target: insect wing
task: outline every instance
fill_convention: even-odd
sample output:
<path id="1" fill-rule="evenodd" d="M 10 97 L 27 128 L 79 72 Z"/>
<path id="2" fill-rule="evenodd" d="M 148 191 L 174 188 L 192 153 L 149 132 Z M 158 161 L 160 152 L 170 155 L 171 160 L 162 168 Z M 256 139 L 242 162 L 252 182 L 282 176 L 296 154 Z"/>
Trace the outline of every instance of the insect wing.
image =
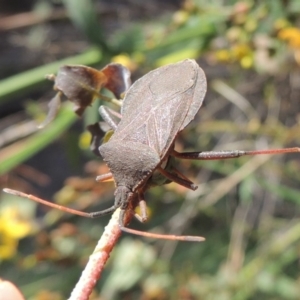
<path id="1" fill-rule="evenodd" d="M 174 140 L 178 132 L 184 128 L 193 118 L 202 103 L 206 88 L 206 83 L 204 74 L 196 62 L 192 60 L 186 60 L 178 63 L 165 66 L 157 69 L 149 73 L 134 83 L 125 96 L 122 109 L 122 118 L 112 139 L 131 141 L 141 143 L 147 145 L 152 148 L 158 153 L 160 157 L 164 156 Z"/>
<path id="2" fill-rule="evenodd" d="M 190 106 L 182 127 L 179 129 L 182 130 L 192 121 L 199 110 L 203 102 L 207 89 L 207 84 L 206 77 L 204 72 L 194 60 L 188 60 L 188 61 L 193 63 L 197 69 L 197 79 L 195 83 L 194 91 L 194 95 Z"/>

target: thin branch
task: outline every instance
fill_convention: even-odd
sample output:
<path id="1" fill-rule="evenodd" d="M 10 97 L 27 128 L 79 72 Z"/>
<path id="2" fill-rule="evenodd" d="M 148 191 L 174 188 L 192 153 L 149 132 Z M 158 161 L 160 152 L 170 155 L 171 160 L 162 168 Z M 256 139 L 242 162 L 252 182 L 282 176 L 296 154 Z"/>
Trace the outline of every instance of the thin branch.
<path id="1" fill-rule="evenodd" d="M 80 278 L 72 292 L 69 300 L 88 300 L 91 293 L 101 275 L 106 263 L 110 256 L 110 254 L 117 242 L 122 232 L 119 226 L 119 221 L 120 209 L 117 209 L 113 214 L 100 239 L 94 251 L 89 258 L 89 260 L 85 268 L 82 273 Z M 126 217 L 126 224 L 132 218 L 132 214 L 128 213 Z"/>

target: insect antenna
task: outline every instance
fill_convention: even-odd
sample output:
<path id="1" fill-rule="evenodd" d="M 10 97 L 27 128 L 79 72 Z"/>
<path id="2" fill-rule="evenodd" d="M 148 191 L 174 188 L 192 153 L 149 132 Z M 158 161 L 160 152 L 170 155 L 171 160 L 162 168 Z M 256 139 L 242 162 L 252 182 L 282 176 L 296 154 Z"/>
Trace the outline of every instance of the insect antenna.
<path id="1" fill-rule="evenodd" d="M 33 195 L 24 193 L 13 189 L 6 188 L 2 190 L 6 193 L 25 198 L 29 199 L 47 206 L 67 212 L 76 215 L 84 217 L 91 218 L 100 216 L 111 213 L 117 208 L 114 206 L 105 210 L 101 211 L 101 213 L 97 212 L 97 214 L 84 212 L 74 209 L 69 208 L 40 198 Z M 126 211 L 121 209 L 120 218 L 120 229 L 124 232 L 145 237 L 159 239 L 178 241 L 201 242 L 205 240 L 205 238 L 198 236 L 187 236 L 169 235 L 140 231 L 125 227 L 123 223 L 124 216 Z"/>
<path id="2" fill-rule="evenodd" d="M 7 188 L 6 188 L 2 190 L 5 191 L 3 192 L 10 194 L 20 197 L 26 198 L 42 204 L 52 208 L 56 209 L 76 215 L 89 218 L 93 218 L 100 215 L 99 213 L 95 216 L 93 216 L 93 213 L 84 212 L 74 209 L 64 206 L 45 200 L 30 194 L 28 194 L 15 190 Z M 113 205 L 113 207 L 106 209 L 101 212 L 101 216 L 104 215 L 108 214 L 114 211 L 115 207 Z"/>

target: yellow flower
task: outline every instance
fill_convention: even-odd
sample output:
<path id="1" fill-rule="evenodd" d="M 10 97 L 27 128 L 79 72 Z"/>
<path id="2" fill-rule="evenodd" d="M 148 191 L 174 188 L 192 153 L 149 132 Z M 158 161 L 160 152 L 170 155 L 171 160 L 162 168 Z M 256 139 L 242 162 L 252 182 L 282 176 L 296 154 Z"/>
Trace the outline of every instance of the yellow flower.
<path id="1" fill-rule="evenodd" d="M 6 235 L 3 235 L 1 232 L 0 239 L 0 259 L 5 260 L 9 259 L 15 256 L 17 247 L 18 245 L 18 240 L 15 239 Z"/>
<path id="2" fill-rule="evenodd" d="M 289 27 L 291 28 L 285 28 L 279 31 L 278 36 L 278 38 L 284 41 L 286 41 L 291 48 L 299 49 L 300 47 L 300 31 L 298 28 L 294 27 Z"/>
<path id="3" fill-rule="evenodd" d="M 0 232 L 4 235 L 6 235 L 12 237 L 16 239 L 20 239 L 26 236 L 30 233 L 31 229 L 31 225 L 27 220 L 23 220 L 17 207 L 8 207 L 4 209 L 3 209 L 0 216 Z"/>
<path id="4" fill-rule="evenodd" d="M 131 71 L 133 71 L 137 69 L 137 64 L 128 56 L 130 55 L 125 54 L 121 54 L 116 56 L 115 55 L 112 59 L 112 62 L 121 64 L 126 67 Z"/>
<path id="5" fill-rule="evenodd" d="M 232 55 L 235 59 L 240 60 L 244 57 L 249 55 L 251 52 L 251 50 L 249 46 L 245 44 L 237 44 L 239 45 L 235 45 L 232 49 Z"/>
<path id="6" fill-rule="evenodd" d="M 91 139 L 92 137 L 90 132 L 88 131 L 86 131 L 82 133 L 79 138 L 79 147 L 82 149 L 89 149 L 91 141 Z"/>
<path id="7" fill-rule="evenodd" d="M 227 62 L 231 60 L 231 56 L 230 52 L 226 49 L 224 49 L 216 51 L 215 56 L 217 60 L 223 62 Z"/>
<path id="8" fill-rule="evenodd" d="M 15 255 L 17 248 L 18 244 L 18 240 L 30 234 L 32 228 L 31 224 L 27 220 L 23 220 L 17 207 L 8 207 L 3 209 L 0 213 L 0 259 L 9 259 Z"/>
<path id="9" fill-rule="evenodd" d="M 246 55 L 248 56 L 244 56 L 240 61 L 241 66 L 246 69 L 251 68 L 253 65 L 254 59 L 253 61 L 253 56 L 251 55 Z"/>
<path id="10" fill-rule="evenodd" d="M 215 54 L 215 56 L 218 61 L 225 62 L 239 62 L 242 67 L 245 68 L 249 68 L 253 66 L 253 52 L 251 48 L 248 45 L 244 44 L 239 44 L 234 46 L 230 49 L 226 49 L 218 50 Z"/>

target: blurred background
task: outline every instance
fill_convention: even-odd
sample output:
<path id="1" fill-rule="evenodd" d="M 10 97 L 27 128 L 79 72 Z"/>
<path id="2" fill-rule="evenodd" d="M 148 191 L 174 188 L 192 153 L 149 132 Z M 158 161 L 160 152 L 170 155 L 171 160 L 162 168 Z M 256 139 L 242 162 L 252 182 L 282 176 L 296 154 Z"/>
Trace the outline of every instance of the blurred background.
<path id="1" fill-rule="evenodd" d="M 45 79 L 46 74 L 56 73 L 63 64 L 82 64 L 100 69 L 110 62 L 119 62 L 131 69 L 133 81 L 155 68 L 187 58 L 195 58 L 205 72 L 208 82 L 208 92 L 203 105 L 193 122 L 178 136 L 176 147 L 177 151 L 201 151 L 239 149 L 245 150 L 300 146 L 300 4 L 299 0 L 245 1 L 229 0 L 142 1 L 136 0 L 57 0 L 49 1 L 43 0 L 3 1 L 0 7 L 0 188 L 9 187 L 84 211 L 97 211 L 112 205 L 114 187 L 113 183 L 95 183 L 95 176 L 107 172 L 107 166 L 89 150 L 90 137 L 85 126 L 99 120 L 98 112 L 99 100 L 86 110 L 82 118 L 76 117 L 68 101 L 64 102 L 56 119 L 42 130 L 36 127 L 46 116 L 48 103 L 54 96 L 53 83 Z M 178 161 L 178 168 L 200 187 L 194 193 L 174 183 L 151 189 L 146 195 L 150 218 L 145 225 L 133 220 L 130 226 L 141 230 L 167 233 L 206 236 L 206 241 L 200 244 L 147 239 L 123 234 L 91 299 L 188 299 L 240 300 L 249 299 L 299 299 L 300 291 L 299 257 L 300 253 L 300 165 L 299 154 L 246 157 L 223 161 Z M 70 215 L 23 199 L 0 193 L 0 277 L 15 283 L 29 300 L 66 299 L 77 281 L 110 216 L 92 220 Z"/>

